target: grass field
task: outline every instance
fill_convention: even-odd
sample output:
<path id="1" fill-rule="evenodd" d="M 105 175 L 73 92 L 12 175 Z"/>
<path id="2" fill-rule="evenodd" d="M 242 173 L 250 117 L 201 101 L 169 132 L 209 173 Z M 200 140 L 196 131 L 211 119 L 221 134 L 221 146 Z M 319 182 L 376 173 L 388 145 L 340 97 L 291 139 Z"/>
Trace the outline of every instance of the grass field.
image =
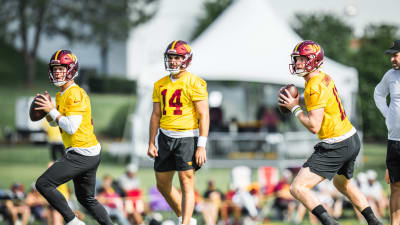
<path id="1" fill-rule="evenodd" d="M 8 189 L 13 182 L 21 182 L 27 187 L 32 184 L 37 177 L 46 169 L 49 156 L 49 152 L 46 146 L 17 145 L 11 146 L 1 145 L 0 148 L 0 176 L 1 180 L 0 185 L 0 189 Z M 363 171 L 370 168 L 376 169 L 379 175 L 378 178 L 388 192 L 388 186 L 383 183 L 383 175 L 385 167 L 385 155 L 386 153 L 385 146 L 380 144 L 365 144 L 363 162 L 362 166 L 358 167 L 355 171 Z M 229 173 L 229 169 L 201 169 L 196 175 L 196 187 L 201 194 L 204 191 L 207 180 L 211 178 L 215 180 L 218 188 L 224 191 L 227 189 L 230 180 Z M 112 162 L 107 156 L 107 160 L 102 163 L 98 171 L 98 178 L 101 179 L 105 174 L 109 174 L 115 177 L 119 177 L 124 171 L 125 165 Z M 141 168 L 138 173 L 144 191 L 155 185 L 154 171 L 150 168 Z M 351 211 L 346 214 L 346 219 L 341 220 L 341 224 L 359 224 L 357 220 L 353 219 L 354 216 Z M 275 222 L 267 224 L 284 225 L 287 223 Z M 173 213 L 168 213 L 163 216 L 173 217 Z M 178 184 L 176 175 L 175 177 L 175 184 Z M 303 225 L 309 224 L 306 220 Z"/>

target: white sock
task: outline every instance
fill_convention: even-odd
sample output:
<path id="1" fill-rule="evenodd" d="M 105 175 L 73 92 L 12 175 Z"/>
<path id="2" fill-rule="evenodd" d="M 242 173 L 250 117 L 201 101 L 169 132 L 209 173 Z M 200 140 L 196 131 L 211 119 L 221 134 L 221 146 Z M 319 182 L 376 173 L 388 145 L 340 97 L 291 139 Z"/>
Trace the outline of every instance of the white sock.
<path id="1" fill-rule="evenodd" d="M 67 225 L 85 225 L 85 223 L 77 218 L 76 216 L 75 218 L 66 224 Z"/>
<path id="2" fill-rule="evenodd" d="M 195 218 L 191 218 L 190 221 L 190 223 L 188 224 L 193 225 L 197 225 L 197 220 Z M 178 225 L 182 225 L 182 217 L 178 217 Z"/>

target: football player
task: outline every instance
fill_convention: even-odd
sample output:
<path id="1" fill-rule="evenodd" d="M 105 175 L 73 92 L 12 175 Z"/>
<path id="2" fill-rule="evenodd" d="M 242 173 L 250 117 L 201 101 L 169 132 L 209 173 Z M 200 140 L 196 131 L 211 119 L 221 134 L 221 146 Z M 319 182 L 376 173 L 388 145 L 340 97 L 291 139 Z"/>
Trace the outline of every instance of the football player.
<path id="1" fill-rule="evenodd" d="M 278 101 L 278 105 L 285 107 L 290 110 L 299 121 L 311 132 L 318 135 L 320 142 L 314 147 L 315 151 L 307 160 L 292 183 L 290 189 L 292 195 L 297 199 L 320 220 L 322 224 L 339 224 L 327 212 L 317 197 L 312 193 L 311 189 L 325 179 L 333 180 L 334 186 L 351 201 L 362 214 L 370 225 L 382 224 L 375 216 L 366 199 L 356 186 L 352 184 L 351 179 L 353 175 L 355 161 L 360 149 L 360 140 L 355 129 L 349 120 L 342 105 L 340 98 L 333 79 L 327 74 L 320 70 L 321 65 L 323 64 L 324 52 L 321 46 L 317 43 L 313 41 L 303 41 L 296 45 L 291 55 L 290 72 L 304 78 L 305 82 L 304 98 L 306 109 L 308 113 L 304 113 L 299 104 L 299 96 L 294 97 L 286 90 L 287 97 L 283 94 L 279 94 Z"/>
<path id="2" fill-rule="evenodd" d="M 43 95 L 39 94 L 36 102 L 40 107 L 36 110 L 43 110 L 49 114 L 46 117 L 50 124 L 58 125 L 66 151 L 65 155 L 58 160 L 41 175 L 37 180 L 36 185 L 37 189 L 57 211 L 61 214 L 68 225 L 84 225 L 85 223 L 78 219 L 69 206 L 65 198 L 56 188 L 60 185 L 73 179 L 77 199 L 91 214 L 101 225 L 113 225 L 112 221 L 103 206 L 98 202 L 94 196 L 95 192 L 96 172 L 100 162 L 101 154 L 101 147 L 95 136 L 92 120 L 90 100 L 86 92 L 73 81 L 78 75 L 78 68 L 79 66 L 77 57 L 70 50 L 58 50 L 52 56 L 48 65 L 48 71 L 50 82 L 61 89 L 56 95 L 56 105 Z"/>
<path id="3" fill-rule="evenodd" d="M 153 98 L 153 109 L 150 122 L 148 156 L 155 158 L 154 167 L 157 185 L 158 189 L 178 217 L 179 224 L 192 225 L 196 224 L 196 220 L 191 218 L 193 213 L 195 201 L 194 188 L 194 176 L 195 170 L 199 169 L 206 161 L 206 152 L 205 148 L 209 129 L 209 114 L 207 85 L 204 80 L 186 70 L 192 59 L 192 51 L 190 46 L 185 42 L 180 40 L 176 40 L 169 44 L 164 54 L 165 64 L 165 69 L 170 73 L 154 83 Z M 172 181 L 176 170 L 178 173 L 182 194 L 180 194 L 176 188 L 172 186 Z"/>

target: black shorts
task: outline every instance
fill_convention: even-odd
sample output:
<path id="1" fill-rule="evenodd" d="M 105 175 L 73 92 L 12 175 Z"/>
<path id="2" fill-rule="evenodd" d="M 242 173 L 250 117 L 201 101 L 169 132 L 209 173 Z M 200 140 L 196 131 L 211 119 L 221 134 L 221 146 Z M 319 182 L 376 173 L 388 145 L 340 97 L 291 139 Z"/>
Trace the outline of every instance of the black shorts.
<path id="1" fill-rule="evenodd" d="M 158 172 L 173 171 L 183 171 L 193 169 L 198 170 L 200 167 L 196 164 L 195 155 L 196 150 L 197 146 L 198 137 L 172 138 L 167 136 L 160 130 L 158 135 L 156 139 L 157 143 L 158 155 L 155 159 L 154 166 L 154 170 Z"/>
<path id="2" fill-rule="evenodd" d="M 387 148 L 386 163 L 387 168 L 389 173 L 390 183 L 395 183 L 400 181 L 400 163 L 399 165 L 400 159 L 400 141 L 398 141 L 388 140 Z"/>
<path id="3" fill-rule="evenodd" d="M 320 142 L 314 146 L 315 151 L 308 159 L 304 164 L 303 167 L 309 167 L 310 171 L 323 177 L 330 180 L 337 174 L 340 175 L 344 175 L 347 179 L 351 179 L 353 176 L 354 166 L 356 158 L 359 153 L 360 149 L 360 140 L 357 134 L 354 135 L 341 142 L 331 144 Z"/>

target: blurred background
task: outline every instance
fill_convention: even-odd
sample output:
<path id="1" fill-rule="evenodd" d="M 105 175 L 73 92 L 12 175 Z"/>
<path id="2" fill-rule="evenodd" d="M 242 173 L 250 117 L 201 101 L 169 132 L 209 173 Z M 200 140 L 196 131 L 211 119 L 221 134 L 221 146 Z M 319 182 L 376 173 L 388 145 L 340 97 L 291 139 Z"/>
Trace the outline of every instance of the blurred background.
<path id="1" fill-rule="evenodd" d="M 0 224 L 61 224 L 60 220 L 40 198 L 32 186 L 51 161 L 60 156 L 60 143 L 56 135 L 43 121 L 31 122 L 27 113 L 33 96 L 46 90 L 54 97 L 58 89 L 48 81 L 47 64 L 51 55 L 58 49 L 70 49 L 78 56 L 80 67 L 77 83 L 88 92 L 91 100 L 95 132 L 102 145 L 103 155 L 98 174 L 98 195 L 105 205 L 108 201 L 103 192 L 110 183 L 119 195 L 109 207 L 120 214 L 112 216 L 117 224 L 147 224 L 176 223 L 176 219 L 156 190 L 152 161 L 146 157 L 148 138 L 148 125 L 152 107 L 151 99 L 153 83 L 165 75 L 163 56 L 166 46 L 173 40 L 179 39 L 189 41 L 194 53 L 190 71 L 205 79 L 208 84 L 211 124 L 207 147 L 209 160 L 206 166 L 196 174 L 197 199 L 195 216 L 201 224 L 316 224 L 315 218 L 307 216 L 304 209 L 289 195 L 288 185 L 304 161 L 312 152 L 317 139 L 289 114 L 283 114 L 277 109 L 276 96 L 280 87 L 293 82 L 302 93 L 304 85 L 303 79 L 289 74 L 290 54 L 295 45 L 302 40 L 312 39 L 322 45 L 326 56 L 322 70 L 331 75 L 335 81 L 347 115 L 363 138 L 363 147 L 358 159 L 355 174 L 356 182 L 368 197 L 375 212 L 384 222 L 389 223 L 387 202 L 389 187 L 384 181 L 387 132 L 384 119 L 373 102 L 373 91 L 385 72 L 391 68 L 390 59 L 382 53 L 399 37 L 398 1 L 348 0 L 329 1 L 307 0 L 300 1 L 244 0 L 100 0 L 96 1 L 40 0 L 0 0 L 0 75 L 0 95 L 2 106 L 0 118 Z M 326 205 L 343 224 L 362 224 L 362 219 L 344 197 L 332 190 L 331 182 L 327 182 L 316 189 Z M 96 224 L 79 205 L 75 204 L 76 212 L 89 224 Z M 23 207 L 16 221 L 10 214 L 10 204 Z M 68 193 L 74 205 L 73 184 L 67 184 L 63 193 Z M 124 176 L 134 184 L 124 189 Z"/>

